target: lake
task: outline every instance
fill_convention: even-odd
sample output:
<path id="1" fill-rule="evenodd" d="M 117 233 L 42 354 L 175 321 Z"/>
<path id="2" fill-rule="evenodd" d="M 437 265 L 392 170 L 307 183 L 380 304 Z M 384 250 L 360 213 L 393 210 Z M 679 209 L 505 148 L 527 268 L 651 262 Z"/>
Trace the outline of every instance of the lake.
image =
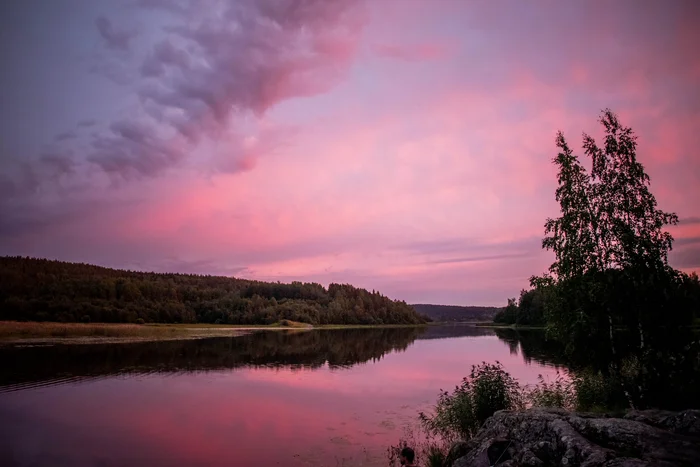
<path id="1" fill-rule="evenodd" d="M 239 466 L 350 466 L 387 465 L 386 450 L 416 424 L 418 411 L 430 409 L 441 389 L 453 389 L 476 363 L 498 361 L 523 384 L 535 383 L 539 374 L 553 376 L 557 369 L 540 358 L 524 357 L 516 341 L 499 338 L 493 331 L 464 325 L 422 328 L 347 329 L 302 331 L 263 331 L 241 337 L 143 343 L 0 348 L 0 465 L 7 466 Z"/>

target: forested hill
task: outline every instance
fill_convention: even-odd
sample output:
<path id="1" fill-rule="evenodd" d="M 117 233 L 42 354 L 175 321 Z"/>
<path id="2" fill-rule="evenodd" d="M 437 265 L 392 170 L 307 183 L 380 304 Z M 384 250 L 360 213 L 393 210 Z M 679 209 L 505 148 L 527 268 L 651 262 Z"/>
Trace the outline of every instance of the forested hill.
<path id="1" fill-rule="evenodd" d="M 464 322 L 487 321 L 492 321 L 496 313 L 503 309 L 499 307 L 465 306 L 435 305 L 431 304 L 413 304 L 412 307 L 420 314 L 424 315 L 437 322 Z"/>
<path id="2" fill-rule="evenodd" d="M 101 322 L 221 323 L 236 324 L 270 324 L 285 319 L 313 324 L 420 324 L 425 321 L 414 309 L 402 301 L 394 301 L 376 292 L 371 292 L 345 284 L 330 284 L 328 288 L 316 283 L 270 283 L 225 277 L 182 274 L 164 274 L 117 270 L 92 265 L 19 257 L 0 257 L 0 320 L 84 321 Z"/>

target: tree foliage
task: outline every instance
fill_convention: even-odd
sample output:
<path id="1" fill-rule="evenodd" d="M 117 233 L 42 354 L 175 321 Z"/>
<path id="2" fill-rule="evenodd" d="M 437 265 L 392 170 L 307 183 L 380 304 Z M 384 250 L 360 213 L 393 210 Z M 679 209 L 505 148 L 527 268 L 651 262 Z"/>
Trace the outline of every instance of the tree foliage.
<path id="1" fill-rule="evenodd" d="M 688 326 L 700 312 L 700 283 L 696 274 L 688 275 L 669 266 L 668 255 L 674 239 L 665 228 L 678 222 L 678 215 L 660 210 L 650 188 L 650 179 L 637 157 L 637 138 L 631 128 L 623 126 L 616 115 L 606 109 L 599 118 L 605 134 L 602 147 L 589 135 L 583 135 L 583 149 L 590 162 L 589 172 L 574 153 L 561 132 L 557 133 L 556 142 L 559 152 L 553 161 L 558 169 L 558 186 L 554 195 L 560 207 L 560 217 L 546 220 L 543 248 L 553 251 L 555 259 L 546 274 L 531 279 L 532 290 L 522 293 L 518 305 L 511 299 L 505 312 L 496 318 L 504 322 L 520 323 L 525 310 L 540 309 L 550 337 L 562 345 L 566 356 L 576 362 L 577 368 L 592 367 L 593 378 L 575 380 L 579 397 L 578 406 L 674 407 L 675 402 L 687 406 L 689 392 L 677 388 L 697 388 L 697 340 L 688 335 Z M 554 382 L 535 395 L 550 402 L 560 396 L 565 388 Z M 588 390 L 603 387 L 595 381 L 605 381 L 604 390 Z"/>
<path id="2" fill-rule="evenodd" d="M 18 257 L 0 257 L 0 320 L 123 322 L 197 323 L 254 324 L 271 324 L 285 319 L 313 324 L 421 324 L 425 321 L 414 309 L 402 301 L 391 300 L 375 291 L 371 292 L 345 284 L 330 284 L 328 288 L 316 283 L 293 282 L 289 284 L 260 282 L 225 277 L 179 274 L 161 274 L 116 270 L 91 265 Z"/>
<path id="3" fill-rule="evenodd" d="M 534 326 L 540 326 L 545 324 L 544 309 L 544 294 L 543 290 L 539 288 L 528 290 L 522 290 L 519 298 L 517 302 L 514 298 L 508 300 L 508 305 L 501 311 L 494 316 L 494 323 Z"/>
<path id="4" fill-rule="evenodd" d="M 584 134 L 583 147 L 592 164 L 590 175 L 572 151 L 561 132 L 557 134 L 556 143 L 560 151 L 554 161 L 559 170 L 556 198 L 560 205 L 561 217 L 546 220 L 543 248 L 554 251 L 556 258 L 549 271 L 558 279 L 563 280 L 593 272 L 600 272 L 612 269 L 641 269 L 665 272 L 668 267 L 667 257 L 672 245 L 673 237 L 664 230 L 664 226 L 678 224 L 678 215 L 658 209 L 656 200 L 650 189 L 650 179 L 636 156 L 637 138 L 631 128 L 623 126 L 616 115 L 609 110 L 603 111 L 600 121 L 605 130 L 604 146 L 600 148 L 591 136 Z"/>
<path id="5" fill-rule="evenodd" d="M 546 221 L 542 247 L 554 252 L 556 258 L 544 276 L 531 278 L 531 285 L 540 292 L 544 305 L 544 315 L 550 330 L 563 340 L 582 339 L 607 334 L 611 353 L 616 353 L 613 341 L 613 327 L 623 326 L 638 333 L 639 345 L 644 346 L 645 337 L 651 328 L 660 324 L 681 324 L 691 322 L 694 310 L 692 303 L 696 279 L 668 266 L 668 253 L 672 247 L 673 237 L 663 228 L 678 223 L 678 215 L 660 210 L 650 188 L 650 179 L 637 157 L 637 138 L 631 128 L 623 126 L 612 111 L 604 110 L 599 121 L 606 133 L 602 147 L 588 134 L 583 135 L 583 148 L 592 165 L 589 173 L 574 153 L 560 131 L 555 139 L 559 152 L 553 161 L 558 169 L 558 185 L 555 197 L 560 206 L 560 216 Z"/>
<path id="6" fill-rule="evenodd" d="M 512 299 L 503 313 L 497 317 L 501 322 L 522 323 L 525 310 L 540 309 L 550 338 L 561 346 L 576 368 L 592 367 L 593 378 L 575 380 L 578 394 L 596 394 L 578 401 L 579 406 L 673 407 L 677 404 L 688 406 L 689 395 L 697 387 L 698 366 L 697 339 L 689 335 L 688 325 L 700 315 L 700 283 L 696 274 L 688 275 L 669 266 L 668 255 L 674 240 L 665 228 L 678 222 L 678 215 L 660 210 L 650 188 L 650 179 L 637 157 L 637 139 L 631 128 L 623 126 L 616 115 L 606 109 L 599 118 L 605 135 L 601 146 L 589 135 L 583 135 L 583 149 L 590 163 L 589 171 L 574 153 L 561 132 L 557 134 L 556 142 L 559 152 L 553 161 L 558 170 L 558 186 L 554 195 L 560 207 L 560 217 L 546 220 L 543 248 L 553 251 L 555 259 L 545 275 L 530 278 L 532 290 L 522 293 L 518 304 Z M 589 391 L 601 385 L 591 382 L 606 381 L 605 391 Z M 550 398 L 553 387 L 543 387 L 543 399 Z"/>

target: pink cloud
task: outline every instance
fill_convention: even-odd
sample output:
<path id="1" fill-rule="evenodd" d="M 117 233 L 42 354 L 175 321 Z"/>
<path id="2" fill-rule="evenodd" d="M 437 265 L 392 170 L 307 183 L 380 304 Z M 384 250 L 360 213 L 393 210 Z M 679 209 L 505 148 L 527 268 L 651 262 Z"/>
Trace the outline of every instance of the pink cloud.
<path id="1" fill-rule="evenodd" d="M 136 32 L 132 30 L 131 31 L 114 26 L 108 18 L 101 16 L 96 19 L 95 24 L 105 44 L 108 48 L 123 51 L 128 51 L 130 47 L 130 43 L 136 35 Z"/>
<path id="2" fill-rule="evenodd" d="M 435 44 L 425 43 L 423 44 L 406 45 L 392 44 L 378 44 L 374 46 L 374 51 L 378 56 L 382 57 L 408 61 L 426 61 L 444 58 L 448 55 L 448 47 L 442 44 Z"/>
<path id="3" fill-rule="evenodd" d="M 526 285 L 528 276 L 543 271 L 551 259 L 538 245 L 546 216 L 556 215 L 554 157 L 556 130 L 562 130 L 579 155 L 582 131 L 600 139 L 599 111 L 608 105 L 639 133 L 639 158 L 649 172 L 660 207 L 687 217 L 698 216 L 700 176 L 698 120 L 700 61 L 692 48 L 698 42 L 697 7 L 683 2 L 671 7 L 622 1 L 611 7 L 598 3 L 551 3 L 545 15 L 525 4 L 504 9 L 502 4 L 371 2 L 242 2 L 240 8 L 197 8 L 197 3 L 149 1 L 147 12 L 167 17 L 166 29 L 135 37 L 128 43 L 136 62 L 128 64 L 139 81 L 129 91 L 137 96 L 134 113 L 99 120 L 109 122 L 91 139 L 65 139 L 49 159 L 24 166 L 0 185 L 15 201 L 2 203 L 6 252 L 96 261 L 115 266 L 133 264 L 160 270 L 168 265 L 210 265 L 215 271 L 242 271 L 255 278 L 352 282 L 410 300 L 499 305 Z M 671 263 L 686 266 L 694 262 L 692 244 L 678 245 Z M 697 235 L 684 227 L 676 237 L 690 239 Z M 398 60 L 376 60 L 377 55 Z"/>

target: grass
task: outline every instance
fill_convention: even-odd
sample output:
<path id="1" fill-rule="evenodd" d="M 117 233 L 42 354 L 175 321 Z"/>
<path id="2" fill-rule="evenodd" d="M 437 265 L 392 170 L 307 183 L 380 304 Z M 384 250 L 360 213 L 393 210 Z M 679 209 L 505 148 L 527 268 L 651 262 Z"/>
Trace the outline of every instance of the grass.
<path id="1" fill-rule="evenodd" d="M 412 326 L 390 325 L 329 325 L 313 326 L 309 324 L 287 320 L 267 325 L 239 325 L 200 323 L 182 324 L 164 324 L 160 323 L 146 324 L 77 323 L 35 322 L 0 321 L 0 343 L 8 343 L 20 341 L 41 341 L 56 342 L 77 340 L 86 342 L 145 340 L 180 339 L 223 336 L 235 336 L 249 330 L 288 330 L 301 331 L 311 329 L 339 329 L 395 327 L 414 327 Z"/>
<path id="2" fill-rule="evenodd" d="M 188 323 L 168 324 L 160 323 L 146 324 L 146 326 L 159 327 L 169 327 L 193 329 L 201 328 L 208 329 L 260 329 L 287 329 L 291 328 L 308 329 L 359 329 L 382 328 L 411 328 L 419 326 L 427 326 L 425 325 L 400 325 L 396 324 L 378 325 L 332 324 L 316 325 L 288 320 L 282 320 L 282 321 L 267 325 L 225 324 L 197 323 L 187 324 Z"/>
<path id="3" fill-rule="evenodd" d="M 0 340 L 17 339 L 57 338 L 80 337 L 111 338 L 123 337 L 127 338 L 160 337 L 166 338 L 186 334 L 186 330 L 175 327 L 147 326 L 135 324 L 117 324 L 95 323 L 91 324 L 77 323 L 31 322 L 0 321 Z"/>
<path id="4" fill-rule="evenodd" d="M 329 324 L 325 325 L 320 325 L 314 326 L 314 329 L 364 329 L 387 328 L 412 328 L 426 326 L 429 324 L 397 324 L 375 325 L 365 325 L 357 324 L 359 325 L 343 324 Z"/>
<path id="5" fill-rule="evenodd" d="M 150 327 L 159 328 L 190 329 L 190 330 L 199 329 L 264 329 L 272 327 L 281 327 L 278 323 L 271 325 L 262 325 L 228 324 L 200 323 L 147 323 L 143 326 Z"/>
<path id="6" fill-rule="evenodd" d="M 525 325 L 509 324 L 489 322 L 478 322 L 474 325 L 478 327 L 493 328 L 518 329 L 525 329 L 542 330 L 547 329 L 545 325 L 538 326 L 536 325 Z"/>

